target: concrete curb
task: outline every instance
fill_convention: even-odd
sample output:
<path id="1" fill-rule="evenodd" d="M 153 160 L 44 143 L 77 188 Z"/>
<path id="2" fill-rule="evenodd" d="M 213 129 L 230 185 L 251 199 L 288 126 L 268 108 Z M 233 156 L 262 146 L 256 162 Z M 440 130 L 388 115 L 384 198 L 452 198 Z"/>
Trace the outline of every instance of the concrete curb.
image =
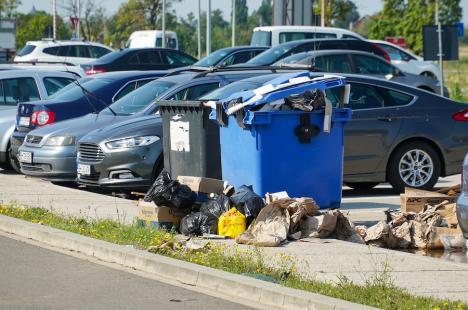
<path id="1" fill-rule="evenodd" d="M 113 263 L 153 274 L 207 290 L 216 291 L 223 295 L 240 298 L 264 305 L 287 309 L 357 309 L 376 309 L 371 307 L 357 304 L 313 293 L 288 288 L 275 284 L 190 263 L 107 242 L 52 228 L 5 216 L 0 215 L 0 230 L 9 233 L 35 240 L 53 247 L 79 252 L 106 262 Z"/>

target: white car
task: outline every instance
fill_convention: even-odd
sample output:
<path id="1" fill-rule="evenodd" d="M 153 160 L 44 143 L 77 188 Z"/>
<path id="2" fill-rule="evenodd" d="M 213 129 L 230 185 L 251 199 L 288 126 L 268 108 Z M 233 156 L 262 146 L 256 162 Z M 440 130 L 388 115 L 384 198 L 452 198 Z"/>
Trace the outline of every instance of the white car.
<path id="1" fill-rule="evenodd" d="M 430 61 L 426 61 L 421 57 L 414 54 L 410 51 L 406 50 L 399 46 L 392 43 L 386 41 L 376 40 L 370 40 L 368 41 L 376 44 L 383 49 L 388 53 L 391 59 L 391 63 L 398 67 L 401 71 L 410 73 L 429 77 L 441 81 L 441 76 L 440 67 L 435 63 Z"/>
<path id="2" fill-rule="evenodd" d="M 144 30 L 140 31 L 136 31 L 131 34 L 125 46 L 127 48 L 147 48 L 162 47 L 162 40 L 163 32 L 159 30 Z M 166 47 L 172 49 L 178 49 L 178 41 L 177 34 L 172 31 L 165 31 L 166 43 Z"/>
<path id="3" fill-rule="evenodd" d="M 112 49 L 102 44 L 93 42 L 73 40 L 68 41 L 48 40 L 43 40 L 41 41 L 30 41 L 19 51 L 14 59 L 14 62 L 63 62 L 78 65 L 88 63 L 93 60 L 105 55 L 113 51 Z"/>
<path id="4" fill-rule="evenodd" d="M 291 41 L 307 39 L 353 39 L 364 40 L 364 38 L 358 34 L 349 30 L 345 29 L 330 27 L 306 26 L 264 26 L 260 27 L 255 27 L 252 33 L 250 46 L 271 46 L 273 47 L 280 44 Z"/>

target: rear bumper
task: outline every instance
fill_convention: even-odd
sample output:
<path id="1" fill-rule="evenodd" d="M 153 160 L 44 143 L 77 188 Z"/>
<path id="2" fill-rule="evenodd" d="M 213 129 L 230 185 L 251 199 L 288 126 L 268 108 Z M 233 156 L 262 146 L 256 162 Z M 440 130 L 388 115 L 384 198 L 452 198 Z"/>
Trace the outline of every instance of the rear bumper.
<path id="1" fill-rule="evenodd" d="M 457 201 L 457 217 L 459 225 L 462 231 L 463 231 L 464 237 L 468 239 L 468 197 L 465 192 L 465 194 L 461 193 Z"/>
<path id="2" fill-rule="evenodd" d="M 20 162 L 21 170 L 23 174 L 36 177 L 47 179 L 51 181 L 75 181 L 76 177 L 76 151 L 75 146 L 53 147 L 44 147 L 40 148 L 24 146 L 20 146 L 19 151 L 32 152 L 32 163 L 26 163 Z"/>

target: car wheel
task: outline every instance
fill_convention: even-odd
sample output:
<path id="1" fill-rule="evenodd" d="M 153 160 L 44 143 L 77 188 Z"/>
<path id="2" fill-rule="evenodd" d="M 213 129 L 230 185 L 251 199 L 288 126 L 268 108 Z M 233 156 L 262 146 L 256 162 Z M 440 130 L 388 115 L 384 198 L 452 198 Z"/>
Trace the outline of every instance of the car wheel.
<path id="1" fill-rule="evenodd" d="M 11 155 L 11 148 L 9 148 L 8 155 L 7 155 L 9 159 L 9 164 L 12 169 L 17 173 L 21 174 L 22 173 L 20 167 L 19 161 Z"/>
<path id="2" fill-rule="evenodd" d="M 160 155 L 157 160 L 154 166 L 152 176 L 151 184 L 153 184 L 162 171 L 164 167 L 164 162 L 163 155 Z"/>
<path id="3" fill-rule="evenodd" d="M 398 148 L 391 157 L 388 165 L 387 176 L 388 180 L 394 189 L 402 193 L 406 187 L 428 190 L 432 189 L 438 180 L 441 170 L 441 164 L 439 156 L 433 148 L 426 143 L 418 142 L 411 142 L 403 145 Z"/>
<path id="4" fill-rule="evenodd" d="M 378 182 L 350 182 L 346 183 L 346 185 L 353 189 L 358 191 L 362 191 L 369 190 L 373 188 L 379 184 Z"/>

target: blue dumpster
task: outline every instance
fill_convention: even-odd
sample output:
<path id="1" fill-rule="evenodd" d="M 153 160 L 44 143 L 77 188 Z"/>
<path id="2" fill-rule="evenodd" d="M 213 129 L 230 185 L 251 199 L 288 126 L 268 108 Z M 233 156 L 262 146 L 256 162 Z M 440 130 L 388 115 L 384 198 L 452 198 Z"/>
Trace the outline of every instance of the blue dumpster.
<path id="1" fill-rule="evenodd" d="M 236 187 L 244 184 L 253 186 L 254 191 L 260 195 L 282 191 L 287 191 L 290 197 L 312 197 L 321 208 L 339 208 L 341 201 L 344 145 L 343 140 L 344 126 L 351 117 L 351 110 L 344 108 L 333 108 L 329 122 L 330 128 L 324 131 L 327 122 L 325 118 L 327 114 L 324 108 L 309 112 L 293 110 L 283 111 L 256 111 L 248 110 L 261 101 L 277 100 L 307 89 L 322 89 L 344 86 L 344 78 L 335 80 L 312 82 L 272 92 L 255 103 L 229 116 L 218 108 L 212 111 L 210 118 L 215 119 L 220 125 L 221 162 L 223 179 Z M 224 103 L 222 110 L 226 111 L 229 107 Z"/>

